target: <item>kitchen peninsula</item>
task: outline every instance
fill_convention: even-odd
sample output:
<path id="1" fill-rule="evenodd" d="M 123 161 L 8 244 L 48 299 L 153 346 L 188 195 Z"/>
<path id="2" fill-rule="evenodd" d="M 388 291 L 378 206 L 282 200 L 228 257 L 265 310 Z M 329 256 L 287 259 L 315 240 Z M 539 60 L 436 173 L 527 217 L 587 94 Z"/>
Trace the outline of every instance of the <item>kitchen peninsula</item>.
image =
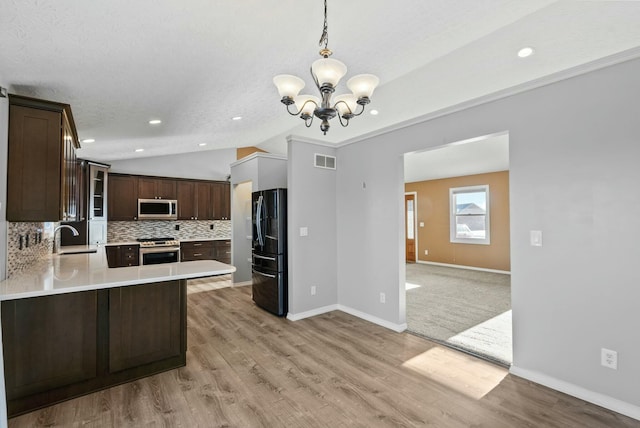
<path id="1" fill-rule="evenodd" d="M 184 365 L 186 361 L 186 280 L 232 273 L 236 267 L 213 260 L 206 260 L 115 268 L 108 268 L 103 246 L 94 253 L 53 255 L 40 263 L 0 283 L 0 293 L 5 386 L 8 416 L 14 416 L 67 399 Z"/>

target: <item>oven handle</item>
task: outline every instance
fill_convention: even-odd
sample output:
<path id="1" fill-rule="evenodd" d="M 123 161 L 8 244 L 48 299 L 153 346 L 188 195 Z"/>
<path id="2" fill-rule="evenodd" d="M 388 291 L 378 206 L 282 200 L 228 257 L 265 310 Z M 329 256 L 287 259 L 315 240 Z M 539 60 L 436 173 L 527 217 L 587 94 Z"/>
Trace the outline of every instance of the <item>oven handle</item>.
<path id="1" fill-rule="evenodd" d="M 259 275 L 270 278 L 276 278 L 276 275 L 273 275 L 260 272 L 254 269 L 252 269 L 252 272 Z"/>
<path id="2" fill-rule="evenodd" d="M 177 247 L 160 247 L 142 248 L 141 246 L 140 250 L 140 254 L 152 253 L 173 252 L 179 252 L 181 248 Z"/>

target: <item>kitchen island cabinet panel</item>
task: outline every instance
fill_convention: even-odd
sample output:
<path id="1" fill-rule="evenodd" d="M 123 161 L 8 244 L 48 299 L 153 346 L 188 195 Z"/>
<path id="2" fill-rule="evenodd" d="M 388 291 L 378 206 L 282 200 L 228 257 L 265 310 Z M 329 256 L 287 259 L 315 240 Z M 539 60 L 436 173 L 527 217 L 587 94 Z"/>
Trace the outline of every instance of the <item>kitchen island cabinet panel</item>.
<path id="1" fill-rule="evenodd" d="M 10 417 L 74 397 L 163 371 L 186 365 L 186 280 L 174 280 L 147 284 L 6 301 L 2 302 L 2 328 L 8 413 Z"/>
<path id="2" fill-rule="evenodd" d="M 145 365 L 166 359 L 177 358 L 186 350 L 186 319 L 183 315 L 186 299 L 184 287 L 180 287 L 179 280 L 131 287 L 125 287 L 110 289 L 110 304 L 109 369 L 112 373 Z"/>
<path id="3" fill-rule="evenodd" d="M 85 384 L 98 376 L 98 291 L 90 291 L 2 302 L 2 329 L 4 350 L 6 391 L 10 414 L 23 412 L 60 400 L 57 396 L 73 395 L 74 385 Z"/>

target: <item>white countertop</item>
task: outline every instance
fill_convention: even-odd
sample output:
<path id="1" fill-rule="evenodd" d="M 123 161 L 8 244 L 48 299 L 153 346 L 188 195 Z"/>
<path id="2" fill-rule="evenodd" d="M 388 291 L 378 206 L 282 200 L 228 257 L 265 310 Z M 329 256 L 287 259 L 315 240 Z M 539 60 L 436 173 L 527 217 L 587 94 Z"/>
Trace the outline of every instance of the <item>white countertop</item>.
<path id="1" fill-rule="evenodd" d="M 56 254 L 0 283 L 0 301 L 65 293 L 134 285 L 180 279 L 190 279 L 234 273 L 236 269 L 234 266 L 211 260 L 206 260 L 150 265 L 115 268 L 108 268 L 103 245 L 99 246 L 96 253 L 74 254 Z M 79 250 L 76 246 L 72 250 Z"/>
<path id="2" fill-rule="evenodd" d="M 231 240 L 231 238 L 188 238 L 184 239 L 178 239 L 179 242 L 186 242 L 207 241 L 224 241 Z M 104 246 L 110 246 L 131 245 L 138 245 L 141 243 L 137 241 L 123 241 L 119 242 L 109 242 Z M 69 247 L 60 247 L 61 251 L 62 250 Z"/>

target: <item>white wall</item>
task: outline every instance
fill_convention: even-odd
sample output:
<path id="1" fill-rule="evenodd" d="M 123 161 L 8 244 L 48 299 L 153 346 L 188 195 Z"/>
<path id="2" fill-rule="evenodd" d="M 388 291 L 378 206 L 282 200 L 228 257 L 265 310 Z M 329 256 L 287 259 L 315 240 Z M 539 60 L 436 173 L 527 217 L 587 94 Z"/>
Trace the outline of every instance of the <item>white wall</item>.
<path id="1" fill-rule="evenodd" d="M 236 271 L 233 275 L 233 279 L 234 283 L 244 283 L 252 280 L 251 263 L 252 237 L 252 203 L 251 199 L 252 189 L 252 181 L 247 181 L 239 184 L 232 184 L 232 195 L 231 199 L 232 207 L 232 265 L 236 266 Z"/>
<path id="2" fill-rule="evenodd" d="M 0 175 L 0 276 L 0 280 L 6 279 L 7 243 L 7 236 L 8 232 L 6 218 L 6 210 L 7 162 L 8 136 L 8 98 L 0 98 L 0 171 L 4 171 Z M 0 364 L 0 427 L 8 427 L 6 409 L 6 402 L 4 378 L 4 365 Z M 1 328 L 0 329 L 0 361 L 4 361 L 3 356 Z M 3 82 L 2 76 L 0 76 L 0 87 L 6 87 Z"/>
<path id="3" fill-rule="evenodd" d="M 163 156 L 146 157 L 112 161 L 110 172 L 169 177 L 224 181 L 230 173 L 230 166 L 236 159 L 236 149 L 223 149 L 219 150 L 211 150 Z"/>
<path id="4" fill-rule="evenodd" d="M 339 167 L 337 185 L 326 181 L 311 190 L 317 193 L 337 190 L 338 303 L 396 324 L 404 322 L 402 239 L 402 153 L 508 130 L 510 137 L 511 250 L 514 357 L 512 372 L 640 419 L 640 395 L 637 388 L 640 377 L 640 343 L 637 339 L 640 322 L 640 271 L 636 268 L 640 230 L 634 214 L 640 211 L 639 183 L 640 135 L 640 59 L 616 65 L 383 134 L 337 149 Z M 619 352 L 618 371 L 600 366 L 600 349 L 605 347 Z M 305 260 L 323 260 L 329 256 L 327 246 L 309 246 L 304 253 Z M 529 246 L 529 230 L 543 231 L 544 247 Z M 292 165 L 304 162 L 294 146 L 289 155 Z M 379 292 L 386 292 L 387 304 L 379 304 Z M 309 203 L 310 196 L 295 205 Z M 302 263 L 294 271 L 306 268 Z"/>
<path id="5" fill-rule="evenodd" d="M 250 227 L 247 235 L 247 217 L 251 218 L 252 213 L 251 198 L 251 191 L 265 190 L 275 188 L 287 188 L 287 157 L 265 153 L 254 153 L 231 164 L 230 171 L 231 175 L 232 227 L 232 263 L 237 269 L 234 275 L 234 283 L 243 283 L 252 280 L 251 263 L 247 260 L 251 258 L 252 241 L 246 238 L 253 233 Z"/>
<path id="6" fill-rule="evenodd" d="M 7 234 L 8 232 L 6 219 L 7 183 L 7 161 L 8 139 L 8 116 L 9 110 L 8 98 L 0 98 L 0 171 L 4 171 L 0 175 L 0 265 L 0 280 L 5 279 L 6 275 L 7 247 Z M 0 75 L 0 87 L 6 88 L 2 80 Z"/>
<path id="7" fill-rule="evenodd" d="M 292 136 L 288 145 L 288 157 L 296 161 L 288 163 L 288 244 L 289 318 L 294 320 L 309 316 L 309 311 L 314 311 L 337 303 L 337 253 L 336 184 L 336 170 L 314 168 L 314 153 L 335 156 L 336 149 L 301 141 Z M 300 227 L 308 228 L 308 236 L 300 236 Z M 316 286 L 317 295 L 311 295 L 311 286 Z M 339 157 L 336 162 L 338 171 L 342 166 Z"/>

